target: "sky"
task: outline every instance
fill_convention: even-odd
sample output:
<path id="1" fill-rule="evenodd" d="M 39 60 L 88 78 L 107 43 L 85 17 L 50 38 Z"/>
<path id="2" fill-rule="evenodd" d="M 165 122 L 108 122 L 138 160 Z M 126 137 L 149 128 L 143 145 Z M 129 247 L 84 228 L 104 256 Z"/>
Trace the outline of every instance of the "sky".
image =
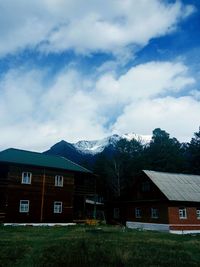
<path id="1" fill-rule="evenodd" d="M 151 135 L 153 130 L 158 127 L 166 131 L 182 142 L 190 141 L 194 133 L 198 131 L 200 122 L 200 0 L 194 0 L 89 0 L 9 0 L 5 1 L 0 0 L 0 150 L 12 147 L 38 151 L 43 151 L 61 140 L 76 142 L 80 140 L 91 140 L 103 138 L 112 134 L 135 133 L 141 135 Z"/>

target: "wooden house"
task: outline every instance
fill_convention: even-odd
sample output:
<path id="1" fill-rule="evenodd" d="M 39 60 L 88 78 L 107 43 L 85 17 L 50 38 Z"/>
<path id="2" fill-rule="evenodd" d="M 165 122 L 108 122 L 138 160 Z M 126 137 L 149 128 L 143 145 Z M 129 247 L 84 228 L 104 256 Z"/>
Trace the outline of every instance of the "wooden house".
<path id="1" fill-rule="evenodd" d="M 0 222 L 13 223 L 21 223 L 70 222 L 78 218 L 83 218 L 86 212 L 85 207 L 86 199 L 95 195 L 95 178 L 90 171 L 62 157 L 56 156 L 52 156 L 39 153 L 15 149 L 11 148 L 0 152 Z"/>
<path id="2" fill-rule="evenodd" d="M 128 200 L 115 202 L 113 209 L 113 218 L 120 220 L 125 223 L 129 228 L 137 228 L 151 230 L 167 231 L 173 233 L 200 233 L 200 176 L 198 175 L 176 174 L 144 170 L 142 175 L 138 178 L 133 190 L 132 191 L 132 195 L 128 197 Z"/>

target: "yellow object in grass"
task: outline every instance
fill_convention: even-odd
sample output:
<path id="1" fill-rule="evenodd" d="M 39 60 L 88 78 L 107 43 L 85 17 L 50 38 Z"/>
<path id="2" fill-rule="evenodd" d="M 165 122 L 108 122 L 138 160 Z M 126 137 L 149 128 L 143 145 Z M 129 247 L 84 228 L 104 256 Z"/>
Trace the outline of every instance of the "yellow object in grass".
<path id="1" fill-rule="evenodd" d="M 93 219 L 87 219 L 86 222 L 87 225 L 98 225 L 99 224 L 99 220 Z"/>

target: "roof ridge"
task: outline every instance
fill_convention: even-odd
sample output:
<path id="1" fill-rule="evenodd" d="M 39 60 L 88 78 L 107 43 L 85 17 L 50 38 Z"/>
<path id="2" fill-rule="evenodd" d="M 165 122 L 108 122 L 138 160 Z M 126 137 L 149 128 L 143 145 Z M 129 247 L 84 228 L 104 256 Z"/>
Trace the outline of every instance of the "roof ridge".
<path id="1" fill-rule="evenodd" d="M 40 154 L 44 154 L 42 152 L 32 151 L 23 149 L 15 148 L 12 147 L 1 151 L 2 152 L 10 150 L 15 150 L 24 152 L 33 153 Z"/>
<path id="2" fill-rule="evenodd" d="M 9 160 L 11 160 L 10 162 L 16 162 L 20 163 L 25 162 L 26 165 L 28 161 L 31 165 L 35 165 L 42 166 L 42 161 L 44 165 L 45 166 L 57 168 L 67 169 L 67 165 L 69 170 L 72 170 L 86 172 L 91 173 L 93 172 L 84 167 L 66 158 L 59 155 L 52 155 L 40 152 L 31 151 L 22 149 L 14 148 L 9 148 L 0 152 L 0 160 L 4 161 L 5 162 L 9 162 Z M 13 158 L 14 155 L 14 160 Z"/>
<path id="3" fill-rule="evenodd" d="M 148 170 L 142 170 L 143 172 L 147 172 L 145 171 L 150 172 L 161 173 L 165 174 L 176 175 L 186 175 L 187 176 L 189 175 L 192 176 L 190 175 L 195 176 L 200 176 L 200 174 L 196 174 L 182 173 L 169 172 L 163 171 Z"/>
<path id="4" fill-rule="evenodd" d="M 92 172 L 92 171 L 74 162 L 68 159 L 63 156 L 59 156 L 62 158 L 63 158 L 68 161 L 79 167 L 80 167 L 90 172 Z"/>
<path id="5" fill-rule="evenodd" d="M 69 161 L 70 161 L 70 160 L 62 156 L 58 155 L 45 154 L 44 152 L 31 151 L 23 149 L 13 148 L 10 148 L 6 149 L 0 152 L 3 152 L 9 150 L 15 150 L 25 152 L 34 154 L 38 154 L 50 157 L 63 158 L 64 158 Z M 70 162 L 74 163 L 73 161 Z"/>
<path id="6" fill-rule="evenodd" d="M 144 173 L 153 183 L 165 196 L 168 200 L 173 201 L 185 201 L 196 202 L 200 202 L 200 175 L 170 173 L 153 171 L 143 170 Z"/>

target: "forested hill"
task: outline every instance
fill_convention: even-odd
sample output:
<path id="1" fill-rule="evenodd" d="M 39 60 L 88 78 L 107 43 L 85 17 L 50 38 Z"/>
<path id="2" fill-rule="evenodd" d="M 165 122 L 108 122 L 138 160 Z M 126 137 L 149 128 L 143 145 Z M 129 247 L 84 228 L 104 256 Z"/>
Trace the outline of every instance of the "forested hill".
<path id="1" fill-rule="evenodd" d="M 127 192 L 134 182 L 134 177 L 138 176 L 143 169 L 179 173 L 185 173 L 200 174 L 200 131 L 194 134 L 194 136 L 189 143 L 181 143 L 175 138 L 171 138 L 169 134 L 165 131 L 158 128 L 153 131 L 152 139 L 149 144 L 144 145 L 138 140 L 133 139 L 130 141 L 123 139 L 119 140 L 116 146 L 116 153 L 110 158 L 106 157 L 103 153 L 97 157 L 94 167 L 94 172 L 100 175 L 102 184 L 106 193 L 114 196 L 120 196 L 127 193 Z"/>
<path id="2" fill-rule="evenodd" d="M 151 136 L 149 135 L 138 135 L 134 133 L 130 133 L 128 134 L 120 135 L 114 134 L 105 138 L 97 140 L 89 141 L 85 140 L 74 143 L 70 143 L 63 140 L 59 142 L 52 146 L 49 150 L 44 152 L 46 154 L 55 155 L 59 155 L 67 158 L 78 164 L 84 165 L 86 164 L 88 168 L 92 169 L 95 162 L 99 154 L 102 153 L 107 157 L 110 158 L 115 154 L 117 145 L 120 140 L 124 139 L 128 141 L 133 139 L 138 140 L 143 144 L 150 142 Z"/>
<path id="3" fill-rule="evenodd" d="M 145 143 L 138 139 L 134 138 L 130 140 L 126 138 L 119 138 L 113 143 L 99 153 L 94 155 L 82 154 L 77 154 L 73 147 L 71 147 L 69 143 L 63 142 L 46 153 L 53 153 L 62 155 L 74 160 L 86 167 L 94 171 L 98 176 L 104 193 L 114 196 L 120 196 L 126 193 L 128 188 L 132 186 L 135 177 L 140 174 L 142 169 L 180 173 L 185 173 L 200 174 L 200 131 L 195 133 L 190 142 L 186 143 L 181 143 L 175 138 L 170 137 L 170 134 L 160 128 L 156 128 L 153 132 L 151 142 Z M 66 148 L 70 148 L 70 153 L 66 154 Z M 58 148 L 63 148 L 63 150 L 55 150 Z M 74 158 L 70 158 L 71 154 Z"/>

